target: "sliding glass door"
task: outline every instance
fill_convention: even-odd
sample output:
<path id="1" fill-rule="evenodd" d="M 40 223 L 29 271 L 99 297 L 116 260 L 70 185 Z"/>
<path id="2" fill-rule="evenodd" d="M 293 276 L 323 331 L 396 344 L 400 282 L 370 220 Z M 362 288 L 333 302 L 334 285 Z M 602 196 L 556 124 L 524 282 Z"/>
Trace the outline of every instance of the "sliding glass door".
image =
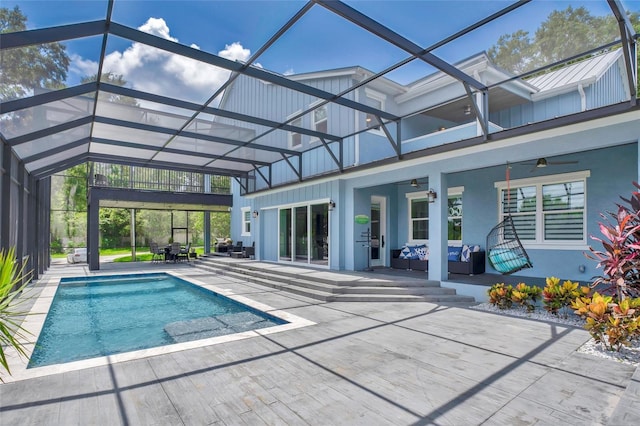
<path id="1" fill-rule="evenodd" d="M 292 214 L 291 209 L 281 209 L 279 216 L 279 260 L 284 261 L 291 261 L 292 257 L 292 248 L 291 244 L 292 238 L 291 226 L 292 222 Z"/>
<path id="2" fill-rule="evenodd" d="M 279 260 L 284 261 L 328 266 L 329 253 L 328 222 L 328 207 L 327 203 L 281 208 L 279 214 Z"/>
<path id="3" fill-rule="evenodd" d="M 295 262 L 308 263 L 308 247 L 309 243 L 308 220 L 308 206 L 304 206 L 302 207 L 296 207 L 295 209 L 295 255 L 294 260 Z"/>

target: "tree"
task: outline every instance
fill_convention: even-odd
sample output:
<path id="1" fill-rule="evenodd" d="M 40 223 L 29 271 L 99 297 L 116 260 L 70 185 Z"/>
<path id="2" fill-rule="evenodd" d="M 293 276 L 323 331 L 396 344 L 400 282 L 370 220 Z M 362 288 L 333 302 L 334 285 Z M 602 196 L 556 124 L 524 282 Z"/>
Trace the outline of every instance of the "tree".
<path id="1" fill-rule="evenodd" d="M 64 171 L 62 175 L 54 176 L 52 180 L 52 195 L 51 199 L 52 205 L 51 218 L 52 230 L 52 240 L 62 247 L 62 244 L 72 246 L 76 243 L 84 243 L 86 235 L 87 178 L 88 167 L 85 163 L 71 168 Z"/>
<path id="2" fill-rule="evenodd" d="M 226 212 L 211 212 L 210 217 L 211 236 L 214 238 L 218 238 L 229 237 L 231 233 L 230 228 L 230 213 Z"/>
<path id="3" fill-rule="evenodd" d="M 594 16 L 584 7 L 574 8 L 570 6 L 563 10 L 552 12 L 536 31 L 533 39 L 527 31 L 521 30 L 501 36 L 495 45 L 490 48 L 487 53 L 491 60 L 499 66 L 512 73 L 519 74 L 556 62 L 606 44 L 620 38 L 619 28 L 616 19 L 611 15 L 600 17 Z M 637 32 L 640 30 L 640 20 L 637 12 L 629 13 L 629 18 Z M 640 95 L 640 83 L 637 90 Z"/>
<path id="4" fill-rule="evenodd" d="M 124 79 L 123 75 L 117 74 L 109 71 L 107 72 L 103 72 L 101 75 L 100 81 L 106 83 L 123 87 L 127 85 L 127 81 Z M 106 93 L 107 95 L 106 101 L 116 103 L 133 106 L 140 106 L 136 99 L 131 97 L 110 93 Z M 81 79 L 81 83 L 86 83 L 93 82 L 97 80 L 97 74 L 95 74 L 90 76 L 86 76 Z"/>
<path id="5" fill-rule="evenodd" d="M 4 81 L 0 88 L 0 101 L 4 101 L 23 97 L 31 93 L 38 88 L 48 88 L 52 89 L 64 87 L 70 60 L 66 52 L 66 47 L 58 42 L 45 44 L 29 46 L 15 49 L 3 50 L 0 55 L 0 80 Z M 27 19 L 18 6 L 11 10 L 7 8 L 0 8 L 0 33 L 25 31 Z"/>
<path id="6" fill-rule="evenodd" d="M 527 31 L 519 30 L 514 33 L 502 35 L 494 46 L 489 49 L 488 54 L 492 61 L 505 69 L 516 74 L 521 74 L 529 70 L 531 64 L 533 47 Z"/>
<path id="7" fill-rule="evenodd" d="M 534 43 L 536 58 L 534 65 L 541 66 L 559 61 L 598 46 L 605 44 L 618 38 L 619 34 L 613 17 L 593 17 L 585 7 L 574 8 L 570 6 L 562 11 L 553 11 L 536 31 Z M 607 25 L 607 20 L 612 21 L 614 25 Z"/>
<path id="8" fill-rule="evenodd" d="M 101 208 L 99 214 L 99 225 L 102 241 L 102 248 L 117 248 L 122 246 L 124 239 L 130 236 L 130 228 L 131 214 L 129 209 L 117 208 Z"/>

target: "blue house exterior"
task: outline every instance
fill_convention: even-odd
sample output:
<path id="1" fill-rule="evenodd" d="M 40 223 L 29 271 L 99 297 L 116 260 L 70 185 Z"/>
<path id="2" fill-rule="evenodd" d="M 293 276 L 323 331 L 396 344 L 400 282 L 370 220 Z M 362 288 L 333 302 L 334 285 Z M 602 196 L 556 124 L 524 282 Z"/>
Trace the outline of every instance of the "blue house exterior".
<path id="1" fill-rule="evenodd" d="M 632 182 L 638 180 L 638 154 L 640 131 L 640 113 L 636 110 L 616 114 L 616 105 L 632 102 L 621 50 L 615 50 L 525 80 L 515 79 L 494 87 L 491 83 L 508 80 L 509 74 L 495 66 L 483 52 L 455 66 L 490 87 L 488 99 L 476 94 L 472 105 L 462 84 L 445 74 L 437 73 L 405 86 L 381 77 L 350 92 L 351 99 L 405 118 L 391 121 L 277 86 L 240 76 L 226 91 L 220 108 L 271 120 L 291 119 L 290 124 L 347 137 L 325 140 L 280 129 L 263 136 L 259 142 L 301 152 L 300 164 L 291 164 L 293 157 L 285 158 L 270 167 L 257 167 L 248 183 L 235 182 L 231 238 L 256 247 L 256 259 L 329 269 L 354 271 L 390 266 L 391 250 L 414 244 L 427 244 L 429 251 L 428 279 L 447 281 L 447 246 L 478 245 L 486 251 L 486 236 L 509 213 L 534 267 L 517 272 L 524 277 L 552 276 L 585 282 L 600 273 L 595 262 L 585 257 L 590 245 L 599 246 L 590 236 L 599 234 L 600 213 L 613 210 L 621 195 L 626 196 L 633 189 Z M 358 67 L 289 76 L 296 81 L 337 95 L 364 80 L 373 73 Z M 356 223 L 357 215 L 368 216 L 368 224 Z M 539 159 L 546 160 L 547 167 L 535 167 Z M 236 125 L 232 120 L 219 118 L 220 123 Z M 263 130 L 257 125 L 251 129 L 258 136 Z M 428 200 L 427 191 L 437 194 L 434 200 Z M 485 130 L 480 116 L 488 117 Z M 495 272 L 487 262 L 487 273 Z M 484 129 L 490 137 L 481 138 Z"/>

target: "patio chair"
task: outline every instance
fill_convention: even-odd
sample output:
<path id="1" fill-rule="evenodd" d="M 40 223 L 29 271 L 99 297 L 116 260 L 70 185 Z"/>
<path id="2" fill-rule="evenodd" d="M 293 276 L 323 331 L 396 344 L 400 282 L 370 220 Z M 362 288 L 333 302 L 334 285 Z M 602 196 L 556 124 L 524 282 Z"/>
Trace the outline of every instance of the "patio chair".
<path id="1" fill-rule="evenodd" d="M 177 260 L 179 261 L 185 259 L 189 262 L 189 253 L 191 245 L 191 243 L 189 243 L 185 248 L 181 248 L 177 256 Z"/>
<path id="2" fill-rule="evenodd" d="M 511 274 L 526 268 L 532 268 L 532 263 L 517 234 L 512 218 L 509 214 L 503 221 L 492 229 L 487 237 L 487 249 L 489 264 L 497 271 L 505 275 Z"/>
<path id="3" fill-rule="evenodd" d="M 250 246 L 244 247 L 243 252 L 243 257 L 253 259 L 255 255 L 255 242 L 253 242 L 252 246 Z"/>
<path id="4" fill-rule="evenodd" d="M 165 254 L 164 248 L 160 248 L 158 244 L 159 243 L 151 242 L 150 245 L 150 251 L 152 255 L 151 259 L 152 263 L 158 262 L 164 260 Z"/>
<path id="5" fill-rule="evenodd" d="M 173 262 L 177 262 L 181 249 L 181 244 L 178 242 L 174 242 L 171 244 L 171 248 L 169 252 L 169 260 L 172 260 Z"/>

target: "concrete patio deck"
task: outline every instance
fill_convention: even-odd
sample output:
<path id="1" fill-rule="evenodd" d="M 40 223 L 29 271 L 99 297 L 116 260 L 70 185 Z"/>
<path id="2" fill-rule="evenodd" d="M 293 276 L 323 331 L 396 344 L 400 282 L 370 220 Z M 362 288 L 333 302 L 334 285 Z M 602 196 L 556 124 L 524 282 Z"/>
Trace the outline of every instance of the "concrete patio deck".
<path id="1" fill-rule="evenodd" d="M 584 330 L 561 325 L 493 314 L 463 307 L 425 303 L 374 303 L 368 302 L 324 303 L 203 271 L 188 265 L 102 264 L 100 273 L 158 271 L 168 267 L 190 278 L 209 283 L 317 323 L 303 328 L 119 363 L 7 383 L 0 385 L 0 425 L 149 425 L 249 425 L 274 424 L 301 425 L 524 425 L 528 424 L 603 425 L 633 424 L 640 416 L 640 375 L 635 367 L 585 355 L 576 351 L 590 336 Z M 40 281 L 53 277 L 89 274 L 87 265 L 54 265 Z"/>

